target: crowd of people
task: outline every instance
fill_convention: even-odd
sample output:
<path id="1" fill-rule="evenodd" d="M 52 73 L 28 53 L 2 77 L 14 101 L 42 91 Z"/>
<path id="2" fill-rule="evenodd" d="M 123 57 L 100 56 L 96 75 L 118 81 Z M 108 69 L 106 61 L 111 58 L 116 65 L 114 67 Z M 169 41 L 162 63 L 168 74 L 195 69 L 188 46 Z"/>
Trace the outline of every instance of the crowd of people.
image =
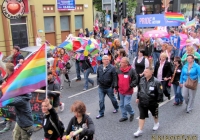
<path id="1" fill-rule="evenodd" d="M 137 137 L 142 135 L 145 119 L 148 118 L 148 112 L 149 110 L 154 118 L 154 123 L 153 130 L 156 131 L 159 127 L 159 108 L 159 103 L 164 101 L 163 94 L 169 100 L 171 100 L 171 89 L 173 89 L 175 95 L 174 106 L 182 105 L 185 100 L 186 107 L 186 113 L 191 114 L 194 108 L 194 101 L 198 83 L 200 83 L 200 69 L 199 64 L 200 56 L 199 52 L 200 42 L 200 28 L 191 27 L 189 30 L 184 27 L 172 28 L 169 31 L 169 37 L 152 38 L 143 36 L 143 32 L 135 28 L 134 20 L 126 19 L 123 25 L 123 34 L 122 41 L 119 40 L 119 30 L 117 27 L 112 31 L 106 27 L 105 28 L 100 24 L 95 24 L 94 30 L 90 32 L 86 27 L 85 32 L 81 28 L 78 37 L 88 37 L 96 39 L 100 42 L 99 53 L 94 56 L 89 55 L 81 59 L 74 57 L 77 77 L 76 82 L 81 81 L 81 72 L 83 73 L 85 82 L 83 88 L 84 92 L 88 90 L 89 84 L 93 87 L 96 82 L 88 77 L 92 73 L 97 74 L 97 80 L 99 99 L 99 114 L 95 117 L 98 119 L 104 117 L 105 105 L 105 96 L 107 95 L 110 99 L 114 108 L 113 113 L 121 112 L 121 117 L 118 122 L 123 122 L 128 120 L 132 122 L 134 118 L 135 112 L 132 105 L 132 97 L 134 92 L 137 92 L 136 98 L 136 103 L 138 103 L 139 115 L 139 126 L 137 131 L 133 135 Z M 60 95 L 66 85 L 71 86 L 71 81 L 68 75 L 71 67 L 69 61 L 77 52 L 68 52 L 63 48 L 56 48 L 51 54 L 54 59 L 53 63 L 48 63 L 48 99 L 43 100 L 41 108 L 44 114 L 43 125 L 45 140 L 65 140 L 73 137 L 74 140 L 90 140 L 94 139 L 95 128 L 92 119 L 86 113 L 86 105 L 81 101 L 75 101 L 71 107 L 71 111 L 75 115 L 70 121 L 67 128 L 64 133 L 63 123 L 60 120 L 58 114 L 58 107 L 63 112 L 65 104 L 60 101 Z M 15 102 L 10 105 L 15 107 L 17 117 L 13 135 L 13 140 L 30 139 L 31 135 L 29 132 L 32 129 L 33 121 L 31 117 L 31 110 L 30 103 L 31 92 L 14 98 Z M 19 47 L 15 46 L 13 50 L 13 55 L 12 63 L 6 63 L 7 76 L 1 84 L 5 84 L 7 78 L 12 75 L 15 69 L 19 68 L 24 59 L 19 51 Z M 181 40 L 180 33 L 188 35 L 188 39 L 186 45 L 181 48 L 180 45 Z M 6 124 L 6 126 L 0 133 L 7 132 L 10 128 L 12 121 L 5 120 L 0 124 Z M 54 98 L 54 102 L 51 106 L 49 99 Z M 21 108 L 22 106 L 26 107 L 26 112 Z M 112 36 L 107 37 L 111 32 Z M 91 63 L 95 61 L 95 66 Z M 45 90 L 46 86 L 41 89 Z M 137 86 L 137 91 L 134 90 Z"/>

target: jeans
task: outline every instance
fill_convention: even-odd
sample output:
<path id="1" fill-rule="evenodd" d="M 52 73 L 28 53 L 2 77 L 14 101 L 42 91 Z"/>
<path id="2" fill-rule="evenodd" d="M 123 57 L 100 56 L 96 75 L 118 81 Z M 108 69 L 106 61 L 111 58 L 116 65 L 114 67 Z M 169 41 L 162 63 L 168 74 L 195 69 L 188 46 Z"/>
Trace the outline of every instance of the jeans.
<path id="1" fill-rule="evenodd" d="M 183 102 L 182 90 L 181 92 L 182 88 L 178 85 L 173 84 L 174 91 L 175 97 L 175 102 L 179 104 L 181 102 Z"/>
<path id="2" fill-rule="evenodd" d="M 117 22 L 114 22 L 114 29 L 116 29 L 118 24 Z"/>
<path id="3" fill-rule="evenodd" d="M 80 72 L 81 71 L 80 62 L 78 61 L 76 61 L 75 64 L 76 69 L 77 79 L 81 79 Z"/>
<path id="4" fill-rule="evenodd" d="M 84 71 L 84 77 L 85 81 L 84 88 L 87 89 L 88 89 L 88 82 L 92 84 L 94 84 L 94 81 L 92 79 L 88 78 L 90 73 L 92 72 L 92 68 L 88 68 L 88 69 Z"/>
<path id="5" fill-rule="evenodd" d="M 129 61 L 130 65 L 132 65 L 133 61 L 136 56 L 136 52 L 130 51 L 129 49 L 129 55 L 128 53 Z"/>
<path id="6" fill-rule="evenodd" d="M 131 103 L 132 95 L 124 95 L 119 93 L 120 97 L 120 109 L 122 114 L 122 118 L 127 118 L 127 112 L 131 115 L 135 114 L 134 113 L 134 111 L 131 105 Z"/>
<path id="7" fill-rule="evenodd" d="M 153 56 L 154 68 L 155 66 L 157 61 L 159 60 L 160 56 L 160 52 L 153 52 Z"/>
<path id="8" fill-rule="evenodd" d="M 107 94 L 110 99 L 112 103 L 114 108 L 117 109 L 119 109 L 118 103 L 114 95 L 114 92 L 112 87 L 106 89 L 104 88 L 99 87 L 98 89 L 99 95 L 99 104 L 100 110 L 99 111 L 99 115 L 104 115 L 105 107 L 104 100 L 105 102 L 105 95 Z"/>
<path id="9" fill-rule="evenodd" d="M 177 57 L 181 54 L 179 54 L 180 49 L 178 48 L 174 50 L 175 57 Z"/>

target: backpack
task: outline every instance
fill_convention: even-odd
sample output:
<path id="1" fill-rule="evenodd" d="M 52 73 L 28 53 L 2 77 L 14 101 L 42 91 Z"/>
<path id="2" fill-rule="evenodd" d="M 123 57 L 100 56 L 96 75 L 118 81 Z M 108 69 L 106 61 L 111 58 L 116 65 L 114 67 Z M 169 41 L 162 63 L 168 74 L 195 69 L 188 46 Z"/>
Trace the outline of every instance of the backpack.
<path id="1" fill-rule="evenodd" d="M 52 125 L 55 129 L 60 138 L 62 138 L 62 137 L 64 133 L 65 128 L 63 122 L 60 120 L 58 120 L 58 126 L 56 126 L 54 122 L 51 120 L 51 116 L 50 115 L 49 119 Z"/>

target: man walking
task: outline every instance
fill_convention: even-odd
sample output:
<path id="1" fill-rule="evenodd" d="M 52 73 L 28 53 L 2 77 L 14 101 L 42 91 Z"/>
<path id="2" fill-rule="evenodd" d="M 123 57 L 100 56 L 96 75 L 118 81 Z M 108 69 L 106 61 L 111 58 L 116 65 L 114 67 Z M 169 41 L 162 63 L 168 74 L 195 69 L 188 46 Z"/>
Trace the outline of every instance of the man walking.
<path id="1" fill-rule="evenodd" d="M 130 36 L 130 39 L 128 39 L 129 46 L 128 51 L 129 61 L 131 65 L 133 61 L 137 54 L 138 50 L 138 41 L 135 35 L 134 34 L 134 37 L 132 33 Z"/>
<path id="2" fill-rule="evenodd" d="M 143 134 L 142 130 L 145 122 L 145 118 L 148 118 L 148 110 L 149 110 L 154 118 L 154 124 L 153 131 L 158 130 L 159 126 L 158 117 L 158 102 L 162 101 L 163 97 L 162 85 L 161 84 L 157 79 L 153 77 L 153 69 L 148 67 L 148 68 L 145 69 L 144 73 L 144 77 L 140 80 L 138 92 L 136 101 L 138 104 L 138 106 L 140 114 L 139 123 L 139 127 L 138 129 L 133 135 L 137 137 Z"/>
<path id="3" fill-rule="evenodd" d="M 129 61 L 127 57 L 123 57 L 121 60 L 120 64 L 120 68 L 117 72 L 117 85 L 116 87 L 118 88 L 120 99 L 120 107 L 122 114 L 122 118 L 118 121 L 121 122 L 128 120 L 127 115 L 127 111 L 130 115 L 130 122 L 132 122 L 134 118 L 134 111 L 131 105 L 131 100 L 133 92 L 133 87 L 136 87 L 137 85 L 137 79 L 136 75 L 137 75 L 134 69 L 132 69 L 131 64 L 130 66 Z"/>
<path id="4" fill-rule="evenodd" d="M 115 67 L 110 64 L 109 61 L 109 57 L 106 55 L 105 54 L 102 58 L 102 60 L 103 64 L 98 67 L 97 72 L 97 84 L 99 85 L 98 89 L 99 95 L 99 108 L 100 106 L 99 115 L 95 118 L 98 119 L 104 116 L 105 106 L 104 102 L 105 100 L 105 95 L 107 94 L 111 101 L 115 109 L 113 112 L 113 113 L 117 113 L 119 108 L 118 103 L 114 95 L 114 91 L 113 90 L 115 84 L 113 83 L 116 82 L 116 72 Z"/>

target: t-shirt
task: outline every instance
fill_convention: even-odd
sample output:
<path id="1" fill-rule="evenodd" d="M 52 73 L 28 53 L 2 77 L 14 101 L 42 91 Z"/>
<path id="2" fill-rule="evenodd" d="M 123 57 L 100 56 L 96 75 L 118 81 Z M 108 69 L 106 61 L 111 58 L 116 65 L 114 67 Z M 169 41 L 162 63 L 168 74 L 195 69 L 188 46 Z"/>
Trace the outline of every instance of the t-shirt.
<path id="1" fill-rule="evenodd" d="M 174 36 L 170 36 L 170 43 L 174 46 L 179 49 L 180 47 L 180 37 L 178 36 L 172 35 Z"/>

